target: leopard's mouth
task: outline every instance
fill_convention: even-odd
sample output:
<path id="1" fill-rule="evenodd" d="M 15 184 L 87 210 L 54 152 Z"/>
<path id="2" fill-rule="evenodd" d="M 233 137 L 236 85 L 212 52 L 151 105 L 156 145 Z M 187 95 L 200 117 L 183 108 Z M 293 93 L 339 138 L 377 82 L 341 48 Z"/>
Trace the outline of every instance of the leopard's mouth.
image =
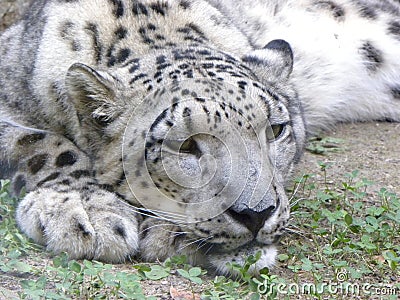
<path id="1" fill-rule="evenodd" d="M 257 240 L 256 239 L 256 238 L 237 247 L 231 247 L 227 250 L 226 243 L 221 243 L 205 242 L 199 243 L 199 249 L 203 249 L 202 250 L 205 255 L 211 255 L 224 254 L 234 252 L 248 252 L 252 249 L 261 248 L 273 245 L 276 245 L 279 241 L 281 237 L 281 235 L 276 235 L 273 241 L 268 243 L 263 243 Z"/>

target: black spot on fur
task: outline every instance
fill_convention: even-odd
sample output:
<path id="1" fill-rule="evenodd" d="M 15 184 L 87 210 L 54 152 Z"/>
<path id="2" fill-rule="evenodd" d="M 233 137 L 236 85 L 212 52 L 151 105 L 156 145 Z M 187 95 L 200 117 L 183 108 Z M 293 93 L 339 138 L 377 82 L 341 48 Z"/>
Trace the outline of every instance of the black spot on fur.
<path id="1" fill-rule="evenodd" d="M 393 35 L 396 39 L 400 40 L 400 22 L 398 21 L 393 21 L 388 24 L 389 25 L 388 30 L 389 34 Z"/>
<path id="2" fill-rule="evenodd" d="M 157 28 L 154 24 L 150 23 L 147 25 L 147 28 L 151 31 L 155 31 Z"/>
<path id="3" fill-rule="evenodd" d="M 158 115 L 156 119 L 152 124 L 150 128 L 150 131 L 153 131 L 156 126 L 163 120 L 165 119 L 167 112 L 167 110 L 165 110 L 159 115 Z"/>
<path id="4" fill-rule="evenodd" d="M 65 21 L 61 26 L 60 31 L 60 35 L 63 39 L 67 39 L 71 34 L 71 32 L 75 26 L 73 22 L 69 21 Z"/>
<path id="5" fill-rule="evenodd" d="M 199 50 L 195 52 L 200 55 L 207 56 L 205 59 L 208 60 L 212 60 L 214 59 L 210 59 L 210 57 L 212 54 L 209 50 L 201 49 L 203 50 Z"/>
<path id="6" fill-rule="evenodd" d="M 126 48 L 124 49 L 122 49 L 118 52 L 117 57 L 117 61 L 118 63 L 122 63 L 122 62 L 126 61 L 129 56 L 131 52 L 131 50 Z"/>
<path id="7" fill-rule="evenodd" d="M 158 71 L 154 74 L 154 78 L 156 79 L 158 78 L 162 79 L 162 74 L 164 74 L 160 71 Z"/>
<path id="8" fill-rule="evenodd" d="M 59 167 L 71 166 L 72 165 L 77 161 L 77 156 L 74 152 L 70 151 L 65 151 L 58 156 L 56 162 L 56 166 Z"/>
<path id="9" fill-rule="evenodd" d="M 106 191 L 110 192 L 114 192 L 114 189 L 112 185 L 110 184 L 102 184 L 97 186 L 101 187 L 100 188 Z"/>
<path id="10" fill-rule="evenodd" d="M 177 30 L 178 33 L 182 33 L 184 36 L 184 40 L 196 42 L 200 42 L 200 43 L 207 39 L 205 35 L 196 24 L 192 23 L 189 23 L 184 26 L 185 27 L 179 28 Z"/>
<path id="11" fill-rule="evenodd" d="M 376 11 L 374 9 L 367 5 L 363 5 L 359 7 L 359 10 L 361 17 L 372 20 L 375 20 L 377 17 Z"/>
<path id="12" fill-rule="evenodd" d="M 205 36 L 203 32 L 198 26 L 193 23 L 189 23 L 185 26 L 188 28 L 190 28 L 191 31 L 196 33 L 199 37 L 204 38 L 205 38 Z"/>
<path id="13" fill-rule="evenodd" d="M 155 12 L 160 15 L 165 16 L 166 12 L 168 8 L 167 4 L 164 2 L 158 2 L 157 0 L 157 2 L 150 4 L 150 8 Z"/>
<path id="14" fill-rule="evenodd" d="M 134 58 L 136 59 L 133 59 L 126 63 L 125 66 L 127 66 L 132 64 L 132 65 L 129 69 L 130 74 L 131 73 L 134 73 L 136 71 L 140 68 L 140 59 Z"/>
<path id="15" fill-rule="evenodd" d="M 157 66 L 157 70 L 162 70 L 168 67 L 173 66 L 169 63 L 165 63 L 163 64 L 159 64 L 161 65 Z"/>
<path id="16" fill-rule="evenodd" d="M 191 5 L 189 1 L 185 0 L 181 0 L 179 4 L 179 8 L 180 7 L 184 9 L 186 9 L 190 8 Z"/>
<path id="17" fill-rule="evenodd" d="M 166 63 L 166 57 L 165 55 L 161 55 L 157 57 L 156 60 L 156 64 L 158 64 L 158 65 Z"/>
<path id="18" fill-rule="evenodd" d="M 115 31 L 115 33 L 116 37 L 120 40 L 126 38 L 128 31 L 125 27 L 121 26 Z"/>
<path id="19" fill-rule="evenodd" d="M 153 39 L 151 39 L 147 33 L 147 29 L 143 26 L 138 29 L 138 32 L 141 36 L 143 43 L 148 44 L 153 44 L 155 43 Z"/>
<path id="20" fill-rule="evenodd" d="M 59 184 L 69 186 L 71 184 L 70 180 L 66 179 L 65 179 L 60 182 L 59 183 Z"/>
<path id="21" fill-rule="evenodd" d="M 46 163 L 48 158 L 48 154 L 39 154 L 29 159 L 27 164 L 30 171 L 32 175 L 34 175 L 41 170 Z"/>
<path id="22" fill-rule="evenodd" d="M 132 12 L 136 15 L 148 15 L 148 11 L 145 5 L 139 1 L 133 1 L 132 7 Z"/>
<path id="23" fill-rule="evenodd" d="M 204 69 L 209 69 L 214 67 L 214 64 L 212 63 L 203 63 L 202 66 Z"/>
<path id="24" fill-rule="evenodd" d="M 40 187 L 45 183 L 49 181 L 55 180 L 56 179 L 60 176 L 60 172 L 56 172 L 51 174 L 41 181 L 37 183 L 37 187 Z"/>
<path id="25" fill-rule="evenodd" d="M 74 29 L 76 26 L 73 22 L 69 21 L 65 21 L 61 26 L 60 31 L 60 35 L 64 40 L 69 41 L 71 48 L 72 51 L 76 52 L 82 50 L 82 46 L 78 40 L 74 39 Z"/>
<path id="26" fill-rule="evenodd" d="M 243 81 L 238 81 L 237 83 L 239 87 L 241 90 L 245 90 L 246 86 L 247 86 L 247 82 Z"/>
<path id="27" fill-rule="evenodd" d="M 183 111 L 182 115 L 185 119 L 185 117 L 190 117 L 192 113 L 191 109 L 187 107 L 185 107 L 185 109 Z"/>
<path id="28" fill-rule="evenodd" d="M 21 146 L 27 146 L 31 144 L 33 144 L 45 138 L 46 136 L 46 134 L 42 133 L 35 133 L 33 134 L 25 135 L 17 141 L 17 144 Z"/>
<path id="29" fill-rule="evenodd" d="M 345 12 L 343 8 L 344 7 L 342 7 L 333 1 L 317 1 L 316 4 L 317 7 L 327 10 L 329 10 L 332 14 L 334 18 L 339 20 L 343 20 L 345 16 Z"/>
<path id="30" fill-rule="evenodd" d="M 188 67 L 190 66 L 188 64 L 184 63 L 182 64 L 181 64 L 177 67 L 182 70 L 189 68 Z"/>
<path id="31" fill-rule="evenodd" d="M 22 175 L 18 175 L 13 181 L 13 190 L 16 196 L 20 195 L 21 190 L 26 186 L 26 181 L 24 176 Z"/>
<path id="32" fill-rule="evenodd" d="M 100 41 L 100 37 L 98 27 L 96 24 L 92 23 L 88 23 L 85 28 L 86 32 L 87 30 L 92 39 L 93 49 L 94 49 L 95 57 L 96 62 L 98 63 L 101 61 L 103 50 L 103 46 L 101 42 Z"/>
<path id="33" fill-rule="evenodd" d="M 80 179 L 82 177 L 89 177 L 91 176 L 91 172 L 88 170 L 77 170 L 72 172 L 68 175 L 76 179 Z"/>
<path id="34" fill-rule="evenodd" d="M 141 181 L 141 186 L 144 188 L 148 188 L 149 186 L 147 182 L 143 181 L 142 183 Z"/>
<path id="35" fill-rule="evenodd" d="M 90 235 L 90 231 L 88 231 L 82 223 L 78 222 L 77 227 L 80 232 L 81 230 L 81 233 L 85 236 L 86 236 Z"/>
<path id="36" fill-rule="evenodd" d="M 398 100 L 400 100 L 400 86 L 395 87 L 391 88 L 391 93 L 394 98 Z"/>
<path id="37" fill-rule="evenodd" d="M 126 237 L 126 235 L 125 228 L 123 226 L 119 225 L 115 225 L 113 228 L 113 231 L 118 235 L 124 238 Z"/>
<path id="38" fill-rule="evenodd" d="M 112 4 L 114 6 L 113 13 L 117 18 L 119 18 L 123 16 L 124 12 L 124 6 L 122 1 L 120 0 L 109 0 Z"/>
<path id="39" fill-rule="evenodd" d="M 359 51 L 363 57 L 365 61 L 365 64 L 368 70 L 372 72 L 376 72 L 381 66 L 383 63 L 383 55 L 381 51 L 379 49 L 375 48 L 371 41 L 365 41 L 359 49 Z"/>
<path id="40" fill-rule="evenodd" d="M 82 46 L 78 41 L 74 40 L 72 40 L 71 45 L 71 47 L 72 51 L 77 52 L 82 50 Z"/>
<path id="41" fill-rule="evenodd" d="M 142 78 L 148 77 L 147 76 L 147 74 L 141 73 L 135 76 L 135 77 L 131 79 L 130 84 L 132 84 L 138 80 Z"/>
<path id="42" fill-rule="evenodd" d="M 126 182 L 126 176 L 125 172 L 122 172 L 115 184 L 115 185 L 120 186 Z"/>

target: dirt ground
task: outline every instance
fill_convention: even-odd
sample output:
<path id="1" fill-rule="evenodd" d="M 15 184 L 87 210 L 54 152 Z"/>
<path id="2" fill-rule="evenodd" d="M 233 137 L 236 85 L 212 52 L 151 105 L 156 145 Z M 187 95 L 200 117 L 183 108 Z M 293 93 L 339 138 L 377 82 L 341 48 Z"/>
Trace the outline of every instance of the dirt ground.
<path id="1" fill-rule="evenodd" d="M 334 180 L 337 178 L 343 178 L 344 174 L 357 170 L 360 170 L 360 177 L 364 177 L 376 183 L 371 189 L 378 190 L 383 187 L 400 194 L 400 124 L 394 123 L 386 123 L 370 122 L 372 123 L 352 124 L 345 124 L 339 125 L 335 130 L 325 135 L 343 140 L 338 146 L 340 151 L 334 152 L 329 152 L 324 155 L 318 155 L 306 152 L 298 168 L 298 174 L 311 173 L 317 173 L 318 169 L 318 162 L 333 163 L 332 167 L 328 171 L 330 180 Z M 0 32 L 9 25 L 16 16 L 20 15 L 21 9 L 26 4 L 27 0 L 0 0 Z M 184 290 L 188 283 L 178 277 L 174 277 L 168 281 L 154 282 L 150 282 L 144 288 L 151 294 L 159 295 L 161 299 L 168 299 L 168 296 L 164 297 L 161 295 L 168 295 L 171 283 L 176 287 L 182 287 Z M 14 288 L 16 283 L 15 278 L 8 278 L 3 277 L 0 282 L 0 288 L 6 286 L 10 289 L 13 289 L 9 284 L 14 285 Z M 125 269 L 122 265 L 120 269 Z"/>
<path id="2" fill-rule="evenodd" d="M 370 123 L 342 124 L 330 133 L 326 133 L 327 136 L 343 140 L 339 145 L 338 152 L 329 152 L 322 156 L 306 152 L 298 169 L 299 174 L 316 171 L 317 162 L 332 163 L 332 167 L 327 172 L 333 181 L 335 177 L 339 178 L 345 174 L 357 170 L 361 171 L 359 177 L 364 177 L 376 183 L 372 188 L 378 190 L 383 187 L 400 195 L 400 124 L 396 123 L 390 123 L 372 122 Z"/>

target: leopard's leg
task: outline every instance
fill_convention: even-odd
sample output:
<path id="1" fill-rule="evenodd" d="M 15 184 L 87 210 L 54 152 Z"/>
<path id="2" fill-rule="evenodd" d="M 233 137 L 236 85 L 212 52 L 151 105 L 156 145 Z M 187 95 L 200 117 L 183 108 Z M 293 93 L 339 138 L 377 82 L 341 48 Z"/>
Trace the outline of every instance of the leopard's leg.
<path id="1" fill-rule="evenodd" d="M 134 208 L 121 200 L 115 194 L 104 189 L 97 182 L 94 176 L 89 156 L 82 151 L 68 139 L 63 136 L 49 132 L 34 130 L 9 122 L 0 121 L 0 156 L 4 170 L 5 161 L 16 170 L 12 180 L 12 189 L 18 195 L 24 186 L 27 193 L 18 206 L 16 216 L 18 224 L 24 233 L 37 242 L 46 246 L 48 250 L 58 253 L 67 252 L 71 258 L 83 258 L 100 260 L 110 262 L 121 262 L 137 252 L 138 244 L 138 215 L 134 212 Z"/>

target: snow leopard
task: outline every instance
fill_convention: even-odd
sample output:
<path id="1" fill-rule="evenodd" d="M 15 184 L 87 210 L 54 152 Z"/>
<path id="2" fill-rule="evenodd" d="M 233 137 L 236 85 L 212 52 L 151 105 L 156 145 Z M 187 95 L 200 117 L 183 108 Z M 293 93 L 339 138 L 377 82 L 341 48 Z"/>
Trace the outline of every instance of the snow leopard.
<path id="1" fill-rule="evenodd" d="M 290 205 L 285 189 L 302 154 L 307 137 L 341 122 L 381 120 L 400 121 L 400 3 L 393 0 L 295 0 L 37 0 L 32 2 L 24 17 L 0 36 L 0 177 L 11 178 L 13 194 L 22 196 L 16 212 L 17 224 L 25 234 L 54 253 L 67 252 L 71 259 L 90 259 L 119 263 L 136 257 L 144 261 L 160 261 L 174 255 L 187 255 L 189 262 L 229 274 L 228 262 L 242 263 L 247 255 L 261 254 L 252 271 L 274 266 L 279 239 L 284 233 L 290 217 Z"/>

